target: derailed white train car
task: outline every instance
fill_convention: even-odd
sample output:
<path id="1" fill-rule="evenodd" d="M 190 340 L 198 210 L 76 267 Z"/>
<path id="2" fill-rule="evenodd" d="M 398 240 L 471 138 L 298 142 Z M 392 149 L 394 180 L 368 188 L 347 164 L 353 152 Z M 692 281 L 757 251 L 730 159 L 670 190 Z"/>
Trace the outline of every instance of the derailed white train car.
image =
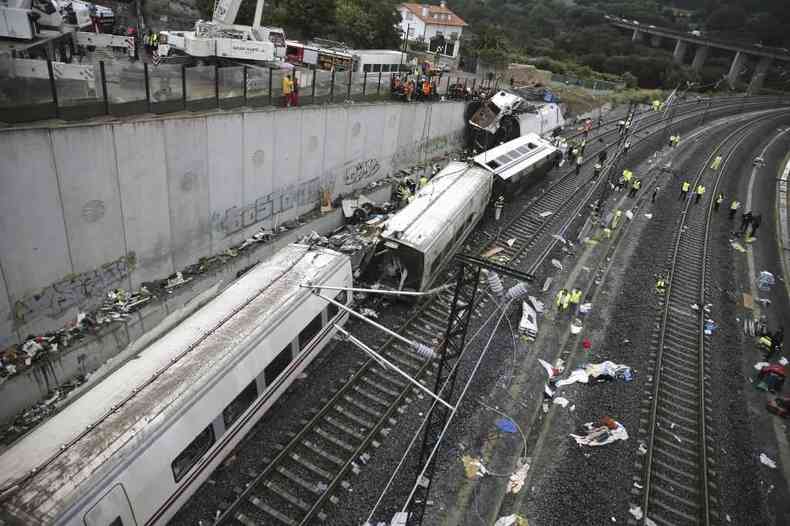
<path id="1" fill-rule="evenodd" d="M 561 152 L 553 144 L 534 133 L 529 133 L 475 156 L 474 161 L 479 165 L 491 171 L 495 176 L 494 185 L 494 197 L 516 193 L 536 183 L 549 171 L 558 165 L 562 158 Z"/>
<path id="2" fill-rule="evenodd" d="M 386 222 L 372 267 L 379 273 L 387 284 L 399 289 L 424 290 L 428 287 L 482 217 L 490 198 L 493 178 L 488 170 L 461 162 L 450 162 L 444 169 L 431 179 L 429 183 L 418 191 L 413 201 Z"/>
<path id="3" fill-rule="evenodd" d="M 351 267 L 348 257 L 327 249 L 291 244 L 238 279 L 218 297 L 0 455 L 0 523 L 8 525 L 59 524 L 74 526 L 135 526 L 165 524 L 329 341 L 333 333 L 333 323 L 342 323 L 348 315 L 301 286 L 308 283 L 351 287 Z M 345 292 L 325 290 L 343 304 L 350 301 Z"/>

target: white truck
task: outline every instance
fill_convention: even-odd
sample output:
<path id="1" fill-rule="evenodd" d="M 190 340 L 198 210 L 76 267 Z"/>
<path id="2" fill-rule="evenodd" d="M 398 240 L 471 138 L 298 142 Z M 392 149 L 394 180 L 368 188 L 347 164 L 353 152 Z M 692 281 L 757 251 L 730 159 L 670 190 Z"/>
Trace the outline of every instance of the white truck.
<path id="1" fill-rule="evenodd" d="M 242 0 L 219 0 L 216 4 L 211 21 L 198 20 L 193 31 L 180 32 L 164 31 L 159 32 L 159 43 L 157 51 L 160 57 L 166 57 L 173 51 L 191 56 L 203 58 L 213 57 L 256 62 L 282 62 L 286 55 L 286 45 L 284 29 L 260 26 L 264 0 L 257 0 L 253 26 L 238 25 L 234 23 Z"/>
<path id="2" fill-rule="evenodd" d="M 67 1 L 55 0 L 0 0 L 0 38 L 30 41 L 39 38 L 48 38 L 53 35 L 42 32 L 44 28 L 63 33 L 92 28 L 94 20 L 99 21 L 104 25 L 111 25 L 114 20 L 114 15 L 112 9 L 76 0 Z"/>

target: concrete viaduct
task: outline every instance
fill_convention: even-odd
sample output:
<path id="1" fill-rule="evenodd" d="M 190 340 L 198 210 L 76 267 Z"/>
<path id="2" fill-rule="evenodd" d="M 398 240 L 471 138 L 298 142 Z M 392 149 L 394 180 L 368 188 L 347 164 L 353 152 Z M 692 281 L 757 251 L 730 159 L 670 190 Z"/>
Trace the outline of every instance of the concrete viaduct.
<path id="1" fill-rule="evenodd" d="M 663 39 L 675 40 L 674 61 L 679 64 L 683 64 L 691 46 L 695 48 L 694 55 L 691 65 L 694 70 L 699 72 L 704 65 L 711 48 L 727 50 L 735 53 L 727 77 L 729 84 L 733 87 L 750 59 L 758 60 L 748 87 L 749 91 L 753 92 L 761 88 L 767 73 L 775 61 L 790 62 L 790 54 L 787 50 L 748 44 L 736 43 L 714 39 L 692 33 L 686 33 L 672 29 L 640 24 L 634 21 L 608 16 L 609 23 L 617 27 L 633 31 L 632 41 L 638 41 L 649 36 L 651 45 L 658 48 Z"/>

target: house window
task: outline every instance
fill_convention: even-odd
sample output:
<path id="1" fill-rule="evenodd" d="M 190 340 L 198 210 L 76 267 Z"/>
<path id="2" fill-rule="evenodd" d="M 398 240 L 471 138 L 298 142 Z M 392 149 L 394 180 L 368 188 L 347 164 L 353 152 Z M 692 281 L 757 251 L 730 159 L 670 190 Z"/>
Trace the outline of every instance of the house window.
<path id="1" fill-rule="evenodd" d="M 209 449 L 215 441 L 215 437 L 212 425 L 208 425 L 176 458 L 171 465 L 172 471 L 174 476 L 175 482 L 179 482 L 183 477 L 198 461 Z"/>

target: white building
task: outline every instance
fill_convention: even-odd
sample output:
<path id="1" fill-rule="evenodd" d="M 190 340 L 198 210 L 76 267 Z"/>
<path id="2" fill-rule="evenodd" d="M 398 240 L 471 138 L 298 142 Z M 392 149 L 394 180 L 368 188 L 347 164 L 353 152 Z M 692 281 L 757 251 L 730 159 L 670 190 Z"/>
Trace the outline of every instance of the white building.
<path id="1" fill-rule="evenodd" d="M 466 23 L 446 6 L 446 2 L 442 0 L 440 5 L 434 5 L 406 3 L 400 5 L 399 10 L 401 17 L 401 30 L 408 40 L 425 42 L 431 52 L 439 51 L 440 54 L 457 58 L 459 53 L 461 33 Z"/>

